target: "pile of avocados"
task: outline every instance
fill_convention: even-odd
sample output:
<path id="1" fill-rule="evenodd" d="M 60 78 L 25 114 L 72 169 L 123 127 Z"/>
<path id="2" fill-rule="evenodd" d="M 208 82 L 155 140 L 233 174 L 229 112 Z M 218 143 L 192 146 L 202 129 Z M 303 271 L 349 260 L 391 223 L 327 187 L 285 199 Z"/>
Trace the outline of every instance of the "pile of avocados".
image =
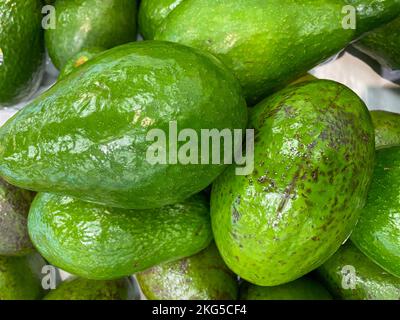
<path id="1" fill-rule="evenodd" d="M 133 278 L 139 284 L 143 297 L 152 300 L 400 300 L 400 114 L 369 110 L 355 92 L 334 81 L 316 79 L 306 72 L 352 44 L 393 70 L 400 69 L 400 0 L 161 0 L 54 0 L 0 0 L 0 108 L 30 100 L 0 128 L 0 300 L 133 300 Z M 40 84 L 44 71 L 46 53 L 60 73 L 55 85 L 31 100 Z M 204 153 L 203 132 L 230 132 L 241 138 L 250 131 L 250 139 L 230 142 L 224 136 L 210 137 Z M 238 174 L 239 163 L 220 161 L 239 156 L 252 162 L 250 172 Z M 345 11 L 353 7 L 355 27 L 349 27 Z M 59 269 L 72 274 L 69 279 L 60 282 Z M 46 278 L 49 267 L 57 271 L 55 279 Z M 212 151 L 216 141 L 220 147 L 219 160 Z"/>

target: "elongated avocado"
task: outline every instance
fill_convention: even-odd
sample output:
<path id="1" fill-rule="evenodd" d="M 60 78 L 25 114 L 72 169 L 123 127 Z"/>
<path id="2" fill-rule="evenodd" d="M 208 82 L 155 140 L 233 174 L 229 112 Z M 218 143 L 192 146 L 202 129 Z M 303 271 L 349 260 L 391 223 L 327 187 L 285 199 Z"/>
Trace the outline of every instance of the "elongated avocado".
<path id="1" fill-rule="evenodd" d="M 32 251 L 33 247 L 29 238 L 27 228 L 27 218 L 30 205 L 33 199 L 33 193 L 25 190 L 19 189 L 7 183 L 0 178 L 0 256 L 5 255 L 22 255 Z"/>
<path id="2" fill-rule="evenodd" d="M 376 148 L 378 149 L 400 145 L 400 114 L 383 111 L 370 111 L 372 119 L 375 129 L 375 138 Z"/>
<path id="3" fill-rule="evenodd" d="M 236 176 L 233 167 L 228 169 L 214 182 L 211 197 L 211 210 L 212 226 L 216 243 L 223 258 L 231 270 L 247 281 L 260 286 L 275 286 L 292 281 L 308 273 L 326 261 L 350 235 L 360 215 L 360 211 L 364 205 L 373 170 L 375 150 L 374 145 L 374 132 L 369 113 L 365 105 L 356 94 L 344 86 L 333 81 L 317 80 L 291 86 L 266 99 L 252 110 L 250 124 L 255 130 L 254 161 L 254 172 L 247 176 Z"/>
<path id="4" fill-rule="evenodd" d="M 135 275 L 144 294 L 148 299 L 155 300 L 233 300 L 237 299 L 238 291 L 238 285 L 237 278 L 228 268 L 223 261 L 214 243 L 212 243 L 208 248 L 195 255 L 176 261 L 159 265 Z"/>
<path id="5" fill-rule="evenodd" d="M 317 270 L 317 272 L 328 289 L 337 299 L 352 300 L 400 300 L 400 279 L 386 272 L 370 260 L 349 241 L 345 245 Z"/>
<path id="6" fill-rule="evenodd" d="M 142 209 L 158 207 L 179 202 L 205 189 L 227 166 L 222 164 L 212 164 L 213 151 L 203 159 L 199 150 L 197 163 L 183 163 L 168 156 L 189 143 L 184 139 L 174 139 L 171 124 L 175 123 L 178 131 L 188 128 L 194 130 L 197 137 L 201 137 L 202 130 L 244 129 L 247 123 L 247 108 L 238 83 L 227 69 L 214 56 L 178 44 L 154 41 L 129 44 L 108 50 L 91 60 L 29 104 L 0 128 L 0 175 L 11 184 L 30 190 L 67 194 L 84 200 L 115 207 Z M 150 152 L 156 143 L 163 145 L 154 152 Z M 165 159 L 157 159 L 165 150 Z M 161 134 L 165 134 L 165 147 L 162 142 Z M 150 140 L 152 133 L 157 133 L 156 138 Z M 196 145 L 201 150 L 201 138 Z M 221 151 L 225 148 L 221 142 Z"/>
<path id="7" fill-rule="evenodd" d="M 240 287 L 240 300 L 332 300 L 332 297 L 328 291 L 317 281 L 309 277 L 303 277 L 292 282 L 278 286 L 268 287 L 263 287 L 254 285 L 247 282 L 243 282 Z"/>
<path id="8" fill-rule="evenodd" d="M 377 150 L 376 159 L 376 163 L 371 186 L 368 195 L 367 202 L 363 210 L 359 221 L 351 237 L 353 242 L 363 253 L 388 272 L 400 278 L 400 170 L 400 146 Z"/>
<path id="9" fill-rule="evenodd" d="M 135 211 L 101 206 L 80 201 L 70 197 L 44 193 L 37 195 L 31 207 L 28 219 L 28 230 L 33 243 L 44 258 L 54 265 L 70 273 L 86 278 L 96 280 L 109 280 L 121 278 L 149 268 L 160 263 L 175 260 L 195 254 L 208 246 L 212 239 L 212 234 L 210 225 L 208 203 L 200 196 L 195 196 L 181 203 L 159 209 Z"/>

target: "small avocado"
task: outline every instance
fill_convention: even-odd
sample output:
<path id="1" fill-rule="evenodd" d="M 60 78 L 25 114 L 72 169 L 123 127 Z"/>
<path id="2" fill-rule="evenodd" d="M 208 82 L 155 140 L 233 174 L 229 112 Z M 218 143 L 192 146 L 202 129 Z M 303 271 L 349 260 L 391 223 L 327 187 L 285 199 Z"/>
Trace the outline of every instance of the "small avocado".
<path id="1" fill-rule="evenodd" d="M 44 294 L 41 282 L 41 272 L 42 268 L 45 264 L 45 262 L 36 252 L 22 257 L 14 257 L 0 256 L 0 300 L 32 300 L 41 299 Z"/>
<path id="2" fill-rule="evenodd" d="M 368 110 L 360 98 L 348 88 L 336 82 L 324 80 L 316 80 L 290 86 L 266 99 L 251 110 L 250 127 L 254 128 L 254 171 L 246 176 L 236 176 L 234 166 L 227 169 L 213 184 L 211 198 L 211 215 L 213 232 L 217 246 L 228 267 L 242 278 L 254 284 L 262 286 L 277 286 L 297 279 L 315 269 L 327 260 L 350 235 L 364 206 L 373 171 L 375 154 L 374 131 Z"/>
<path id="3" fill-rule="evenodd" d="M 106 51 L 87 62 L 65 79 L 60 81 L 17 113 L 0 128 L 0 176 L 13 185 L 30 190 L 66 194 L 84 200 L 109 206 L 131 209 L 149 209 L 180 202 L 206 188 L 229 164 L 213 163 L 213 152 L 209 152 L 209 156 L 202 157 L 202 133 L 245 128 L 247 123 L 247 107 L 238 82 L 219 60 L 209 54 L 179 44 L 155 41 L 145 41 L 120 46 Z M 178 153 L 190 145 L 194 145 L 199 152 L 192 152 L 188 163 L 181 161 Z M 195 138 L 189 142 L 184 134 L 187 128 L 193 129 L 189 134 Z M 221 142 L 221 150 L 225 150 L 225 142 Z M 189 158 L 184 154 L 183 161 Z"/>
<path id="4" fill-rule="evenodd" d="M 140 27 L 146 39 L 152 39 L 176 42 L 208 51 L 222 60 L 234 73 L 241 83 L 248 102 L 252 104 L 284 87 L 318 64 L 324 61 L 341 50 L 364 33 L 372 30 L 396 18 L 400 13 L 400 2 L 396 0 L 381 1 L 377 4 L 372 0 L 304 0 L 300 1 L 264 0 L 234 0 L 170 1 L 142 0 L 140 11 Z M 349 12 L 344 9 L 349 5 L 355 8 L 356 28 L 349 23 Z"/>
<path id="5" fill-rule="evenodd" d="M 4 0 L 0 2 L 0 107 L 14 104 L 29 97 L 38 87 L 42 78 L 44 61 L 44 48 L 43 31 L 41 23 L 42 19 L 41 9 L 42 5 L 41 0 Z"/>
<path id="6" fill-rule="evenodd" d="M 127 278 L 109 281 L 100 281 L 74 277 L 63 282 L 54 290 L 50 291 L 44 298 L 44 300 L 127 300 L 129 296 L 130 283 Z"/>
<path id="7" fill-rule="evenodd" d="M 32 242 L 45 259 L 55 266 L 75 275 L 94 280 L 113 280 L 139 272 L 164 262 L 180 259 L 195 254 L 208 246 L 212 239 L 208 204 L 204 197 L 197 195 L 181 203 L 157 209 L 147 210 L 130 210 L 107 207 L 84 202 L 71 197 L 45 193 L 39 193 L 33 201 L 28 219 L 28 229 Z"/>
<path id="8" fill-rule="evenodd" d="M 317 274 L 319 275 L 322 281 L 335 298 L 347 300 L 400 300 L 400 279 L 386 272 L 360 252 L 349 240 L 334 255 L 317 270 Z"/>
<path id="9" fill-rule="evenodd" d="M 370 56 L 384 66 L 391 69 L 400 70 L 400 17 L 368 34 L 357 42 L 353 44 L 359 50 Z"/>
<path id="10" fill-rule="evenodd" d="M 103 47 L 107 49 L 126 43 L 135 41 L 137 35 L 136 26 L 137 22 L 136 13 L 137 15 L 136 1 L 130 0 L 79 0 L 75 1 L 67 0 L 58 0 L 55 2 L 56 22 L 56 28 L 48 28 L 45 32 L 46 45 L 50 56 L 56 68 L 60 69 L 64 67 L 68 60 L 83 49 L 93 47 Z"/>
<path id="11" fill-rule="evenodd" d="M 386 147 L 396 146 L 400 145 L 400 114 L 384 111 L 370 111 L 372 119 L 375 129 L 375 138 L 376 148 L 379 149 Z"/>
<path id="12" fill-rule="evenodd" d="M 237 277 L 228 268 L 223 261 L 214 243 L 212 243 L 208 248 L 195 255 L 177 261 L 161 264 L 136 275 L 139 284 L 144 294 L 148 299 L 155 300 L 236 300 L 238 293 L 238 286 Z"/>
<path id="13" fill-rule="evenodd" d="M 332 300 L 332 296 L 330 294 L 320 283 L 313 279 L 306 276 L 289 283 L 278 286 L 268 287 L 263 287 L 254 285 L 247 282 L 243 282 L 240 287 L 240 300 Z"/>
<path id="14" fill-rule="evenodd" d="M 0 256 L 5 255 L 22 255 L 32 251 L 33 247 L 29 238 L 27 228 L 27 219 L 29 208 L 34 196 L 34 194 L 29 191 L 19 189 L 7 183 L 2 179 L 0 177 Z"/>
<path id="15" fill-rule="evenodd" d="M 358 223 L 352 234 L 351 239 L 356 246 L 368 257 L 388 272 L 400 278 L 400 171 L 400 146 L 377 150 L 376 155 L 376 163 L 371 186 L 368 195 L 366 204 L 363 209 Z"/>

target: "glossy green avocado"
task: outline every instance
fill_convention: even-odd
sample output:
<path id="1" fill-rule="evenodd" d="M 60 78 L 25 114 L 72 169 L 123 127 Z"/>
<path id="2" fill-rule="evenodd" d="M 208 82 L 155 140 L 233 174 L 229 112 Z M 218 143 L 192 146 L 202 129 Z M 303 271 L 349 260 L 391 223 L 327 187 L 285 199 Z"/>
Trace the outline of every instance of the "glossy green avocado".
<path id="1" fill-rule="evenodd" d="M 303 277 L 292 282 L 278 286 L 268 287 L 263 287 L 254 285 L 247 282 L 242 282 L 240 289 L 240 300 L 332 300 L 330 293 L 317 281 L 309 277 Z"/>
<path id="2" fill-rule="evenodd" d="M 212 243 L 208 248 L 195 255 L 176 261 L 159 265 L 135 275 L 144 294 L 148 299 L 155 300 L 233 300 L 237 299 L 238 291 L 238 286 L 237 277 L 228 268 L 223 261 L 214 243 Z"/>
<path id="3" fill-rule="evenodd" d="M 99 47 L 110 48 L 136 40 L 136 16 L 136 1 L 128 0 L 57 0 L 55 4 L 56 20 L 56 27 L 47 29 L 45 33 L 46 44 L 48 51 L 53 63 L 58 69 L 62 68 L 69 59 L 82 50 L 93 47 Z"/>
<path id="4" fill-rule="evenodd" d="M 50 291 L 44 298 L 44 300 L 128 300 L 130 284 L 127 278 L 117 280 L 107 281 L 90 280 L 82 278 L 72 278 L 63 282 L 54 290 Z"/>
<path id="5" fill-rule="evenodd" d="M 400 300 L 400 279 L 386 272 L 360 252 L 349 240 L 345 245 L 317 270 L 317 272 L 323 282 L 336 299 L 353 300 Z"/>
<path id="6" fill-rule="evenodd" d="M 26 98 L 38 88 L 43 72 L 44 48 L 43 31 L 41 24 L 41 8 L 42 4 L 40 0 L 2 0 L 0 3 L 0 107 L 14 104 Z"/>
<path id="7" fill-rule="evenodd" d="M 178 132 L 186 128 L 192 128 L 200 138 L 202 129 L 244 129 L 247 123 L 247 108 L 238 83 L 220 62 L 209 54 L 178 44 L 154 41 L 146 41 L 126 45 L 111 49 L 90 60 L 29 104 L 0 128 L 0 176 L 12 184 L 31 190 L 66 194 L 88 201 L 122 208 L 152 208 L 180 202 L 207 187 L 227 167 L 222 164 L 212 164 L 212 152 L 203 160 L 199 151 L 197 164 L 175 163 L 169 152 L 173 154 L 187 143 L 184 139 L 176 143 L 177 149 L 172 145 L 177 140 L 169 130 L 171 123 L 176 123 Z M 158 153 L 149 151 L 159 138 L 151 139 L 152 128 L 164 134 L 167 151 L 166 164 L 150 162 Z M 199 138 L 198 145 L 201 151 L 201 142 Z M 224 150 L 223 142 L 220 150 Z"/>
<path id="8" fill-rule="evenodd" d="M 27 218 L 30 205 L 33 199 L 33 193 L 25 190 L 19 189 L 7 183 L 0 178 L 0 256 L 5 255 L 22 255 L 30 252 L 33 248 L 27 232 Z"/>
<path id="9" fill-rule="evenodd" d="M 383 111 L 371 111 L 370 113 L 372 118 L 373 124 L 375 128 L 375 138 L 376 148 L 379 149 L 387 147 L 396 146 L 400 145 L 400 114 Z"/>
<path id="10" fill-rule="evenodd" d="M 202 196 L 195 196 L 181 203 L 153 210 L 127 210 L 102 206 L 80 201 L 74 198 L 45 193 L 37 195 L 31 207 L 28 219 L 28 229 L 32 242 L 45 259 L 54 265 L 70 273 L 86 278 L 96 280 L 104 280 L 117 279 L 144 270 L 160 263 L 175 260 L 195 254 L 208 246 L 212 239 L 208 204 Z"/>
<path id="11" fill-rule="evenodd" d="M 247 176 L 236 176 L 233 167 L 226 170 L 213 185 L 211 197 L 211 216 L 215 241 L 223 258 L 231 270 L 247 281 L 260 286 L 275 286 L 295 280 L 321 265 L 332 255 L 349 236 L 359 217 L 360 211 L 364 205 L 373 170 L 375 150 L 374 145 L 374 132 L 369 113 L 365 105 L 356 94 L 344 86 L 333 81 L 317 80 L 290 86 L 263 101 L 252 110 L 250 124 L 255 130 L 254 162 L 255 166 L 253 173 Z"/>
<path id="12" fill-rule="evenodd" d="M 268 0 L 198 0 L 169 1 L 142 0 L 140 11 L 140 28 L 146 39 L 166 40 L 184 44 L 211 52 L 223 61 L 234 73 L 241 83 L 248 102 L 253 103 L 284 87 L 315 66 L 338 52 L 362 34 L 392 20 L 400 14 L 400 0 L 384 0 L 378 2 L 374 0 Z M 356 29 L 347 26 L 349 12 L 343 10 L 348 3 L 356 8 Z"/>
<path id="13" fill-rule="evenodd" d="M 377 151 L 375 168 L 373 178 L 366 205 L 363 209 L 360 219 L 351 237 L 353 242 L 363 253 L 388 272 L 400 278 L 400 146 L 398 147 L 386 148 Z"/>

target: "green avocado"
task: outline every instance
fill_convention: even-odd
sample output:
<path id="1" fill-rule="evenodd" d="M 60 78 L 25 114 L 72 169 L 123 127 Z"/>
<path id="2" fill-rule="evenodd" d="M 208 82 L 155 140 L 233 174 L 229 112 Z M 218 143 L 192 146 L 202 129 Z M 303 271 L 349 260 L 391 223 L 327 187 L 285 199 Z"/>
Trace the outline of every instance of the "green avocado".
<path id="1" fill-rule="evenodd" d="M 193 162 L 187 164 L 173 160 L 175 154 L 189 143 L 183 139 L 178 142 L 171 125 L 175 123 L 180 136 L 184 128 L 192 128 L 200 138 L 202 130 L 244 129 L 247 123 L 247 108 L 238 83 L 219 61 L 209 54 L 178 44 L 154 41 L 147 41 L 129 44 L 108 50 L 91 60 L 29 104 L 0 128 L 0 175 L 10 183 L 25 189 L 71 195 L 84 200 L 115 207 L 140 209 L 159 207 L 179 202 L 204 189 L 225 169 L 227 165 L 212 163 L 212 151 L 203 159 L 198 151 L 197 164 Z M 165 149 L 161 143 L 164 135 Z M 222 141 L 221 150 L 226 149 Z M 153 133 L 157 138 L 151 139 Z"/>
<path id="2" fill-rule="evenodd" d="M 4 0 L 0 2 L 0 106 L 5 106 L 13 104 L 27 98 L 38 88 L 43 72 L 44 51 L 43 30 L 41 25 L 42 17 L 41 10 L 42 4 L 40 0 Z"/>
<path id="3" fill-rule="evenodd" d="M 375 138 L 376 148 L 379 149 L 387 147 L 396 146 L 400 145 L 400 114 L 383 111 L 370 111 L 372 119 L 375 129 Z"/>
<path id="4" fill-rule="evenodd" d="M 147 39 L 165 40 L 184 44 L 211 52 L 223 61 L 234 73 L 241 83 L 248 101 L 252 103 L 284 87 L 321 62 L 340 51 L 362 34 L 392 20 L 400 14 L 400 0 L 386 0 L 378 2 L 374 0 L 304 0 L 300 1 L 264 0 L 201 0 L 166 1 L 142 0 L 140 11 L 140 28 Z M 352 13 L 347 11 L 347 4 L 353 5 L 356 20 L 355 28 L 351 26 L 349 17 Z"/>
<path id="5" fill-rule="evenodd" d="M 70 273 L 86 278 L 96 280 L 111 280 L 127 276 L 154 266 L 160 263 L 179 259 L 195 254 L 208 246 L 212 239 L 212 233 L 210 224 L 208 203 L 201 196 L 195 196 L 181 203 L 157 209 L 136 211 L 102 206 L 80 201 L 74 198 L 44 193 L 37 195 L 31 207 L 28 219 L 28 229 L 32 242 L 45 259 L 54 265 Z"/>
<path id="6" fill-rule="evenodd" d="M 247 282 L 243 282 L 240 287 L 240 300 L 332 300 L 332 298 L 328 291 L 317 281 L 308 277 L 303 277 L 292 282 L 278 286 L 268 287 L 263 287 L 254 285 Z"/>
<path id="7" fill-rule="evenodd" d="M 72 278 L 63 282 L 54 290 L 50 291 L 44 298 L 44 300 L 128 300 L 130 285 L 128 278 L 118 279 L 120 280 L 104 281 L 92 280 L 81 278 Z"/>
<path id="8" fill-rule="evenodd" d="M 59 81 L 87 62 L 97 56 L 101 53 L 106 50 L 106 49 L 98 47 L 92 47 L 94 48 L 85 49 L 81 51 L 68 60 L 66 64 L 64 66 L 60 71 L 58 78 Z"/>
<path id="9" fill-rule="evenodd" d="M 400 146 L 377 150 L 376 159 L 376 163 L 371 187 L 368 194 L 367 202 L 363 210 L 359 221 L 351 237 L 354 244 L 368 257 L 388 272 L 400 278 Z"/>
<path id="10" fill-rule="evenodd" d="M 345 245 L 317 270 L 319 276 L 328 289 L 337 299 L 352 300 L 400 300 L 400 279 L 386 272 L 360 252 L 349 240 Z"/>
<path id="11" fill-rule="evenodd" d="M 30 205 L 33 199 L 33 195 L 30 191 L 22 190 L 10 185 L 0 178 L 0 256 L 5 255 L 22 255 L 31 252 L 33 248 L 27 232 L 27 218 Z"/>
<path id="12" fill-rule="evenodd" d="M 228 168 L 213 184 L 211 199 L 211 210 L 212 226 L 216 243 L 223 258 L 231 270 L 247 281 L 260 286 L 275 286 L 292 281 L 308 273 L 326 261 L 350 235 L 358 219 L 365 202 L 372 175 L 375 151 L 373 126 L 367 108 L 357 95 L 345 86 L 332 81 L 318 80 L 290 86 L 265 100 L 252 109 L 250 124 L 255 130 L 254 167 L 253 173 L 246 176 L 235 176 L 234 167 Z"/>
<path id="13" fill-rule="evenodd" d="M 382 65 L 395 70 L 400 69 L 400 17 L 395 20 L 373 32 L 370 33 L 354 44 L 356 48 L 370 56 L 376 60 Z"/>
<path id="14" fill-rule="evenodd" d="M 45 35 L 46 45 L 51 59 L 55 66 L 59 69 L 63 68 L 67 61 L 82 50 L 87 48 L 96 47 L 103 47 L 107 49 L 126 43 L 135 41 L 137 36 L 136 26 L 137 20 L 136 16 L 137 14 L 136 2 L 131 0 L 57 0 L 55 4 L 56 20 L 56 27 L 46 29 Z"/>
<path id="15" fill-rule="evenodd" d="M 21 257 L 12 257 L 0 256 L 0 300 L 32 300 L 41 299 L 44 294 L 44 291 L 41 284 L 41 272 L 42 268 L 45 264 L 44 260 L 36 253 L 35 253 Z"/>
<path id="16" fill-rule="evenodd" d="M 148 299 L 155 300 L 236 300 L 238 293 L 238 285 L 237 278 L 227 267 L 223 261 L 214 243 L 212 243 L 208 248 L 195 255 L 180 260 L 159 265 L 135 275 L 144 294 Z"/>

